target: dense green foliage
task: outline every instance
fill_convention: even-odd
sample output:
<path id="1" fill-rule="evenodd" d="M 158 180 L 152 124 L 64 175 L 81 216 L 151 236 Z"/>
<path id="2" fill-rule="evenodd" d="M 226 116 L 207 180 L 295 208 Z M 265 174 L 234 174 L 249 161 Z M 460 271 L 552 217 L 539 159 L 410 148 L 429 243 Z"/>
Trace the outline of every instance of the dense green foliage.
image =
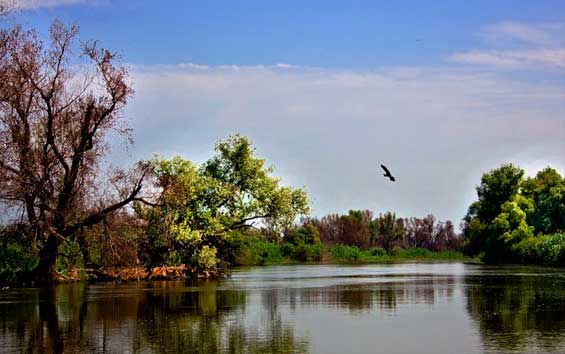
<path id="1" fill-rule="evenodd" d="M 137 215 L 146 222 L 145 237 L 149 242 L 143 243 L 141 251 L 149 265 L 170 264 L 172 260 L 183 263 L 197 269 L 215 271 L 227 266 L 224 260 L 230 256 L 225 253 L 230 252 L 227 242 L 229 232 L 250 228 L 254 223 L 268 222 L 270 229 L 278 232 L 291 226 L 297 216 L 306 214 L 309 210 L 307 196 L 304 190 L 281 186 L 278 178 L 271 176 L 273 169 L 265 166 L 264 160 L 256 157 L 250 142 L 247 138 L 237 135 L 218 142 L 215 149 L 217 154 L 202 165 L 198 166 L 177 156 L 168 160 L 157 157 L 151 161 L 160 193 L 154 205 L 150 206 L 136 204 Z"/>
<path id="2" fill-rule="evenodd" d="M 492 263 L 534 263 L 559 266 L 565 266 L 562 254 L 565 244 L 562 232 L 565 224 L 565 181 L 556 170 L 548 167 L 541 171 L 534 177 L 524 179 L 524 170 L 510 164 L 506 164 L 483 175 L 481 183 L 477 188 L 478 200 L 471 205 L 465 218 L 464 231 L 466 241 L 465 252 L 470 255 L 482 254 L 485 261 Z"/>
<path id="3" fill-rule="evenodd" d="M 37 254 L 37 244 L 26 238 L 22 238 L 20 235 L 22 231 L 17 229 L 8 230 L 0 227 L 0 257 L 0 285 L 5 284 L 10 284 L 22 279 L 28 278 L 33 270 L 37 265 L 38 261 Z"/>
<path id="4" fill-rule="evenodd" d="M 364 250 L 355 246 L 339 245 L 314 245 L 302 244 L 298 246 L 284 242 L 280 244 L 244 237 L 239 242 L 238 248 L 234 248 L 235 257 L 232 265 L 239 266 L 286 264 L 309 262 L 350 263 L 378 263 L 415 260 L 430 261 L 463 260 L 471 260 L 471 258 L 464 256 L 461 252 L 453 251 L 434 252 L 426 249 L 419 248 L 406 250 L 398 248 L 389 254 L 383 248 L 375 247 Z"/>

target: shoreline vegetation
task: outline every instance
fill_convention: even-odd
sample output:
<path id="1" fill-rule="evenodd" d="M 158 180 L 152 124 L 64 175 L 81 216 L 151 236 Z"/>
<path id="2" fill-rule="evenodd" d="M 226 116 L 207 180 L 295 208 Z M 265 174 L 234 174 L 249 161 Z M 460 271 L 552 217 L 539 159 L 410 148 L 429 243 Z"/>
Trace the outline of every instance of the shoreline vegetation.
<path id="1" fill-rule="evenodd" d="M 299 260 L 283 255 L 281 245 L 262 243 L 255 246 L 255 250 L 249 254 L 244 255 L 245 259 L 241 259 L 231 268 L 239 268 L 261 266 L 296 265 L 351 265 L 405 263 L 436 263 L 447 262 L 482 263 L 480 259 L 467 256 L 458 251 L 445 251 L 433 252 L 426 249 L 416 249 L 408 250 L 398 249 L 392 254 L 388 254 L 378 247 L 366 250 L 362 250 L 354 246 L 337 246 L 320 248 L 321 252 L 316 256 L 317 249 L 310 251 L 315 255 L 307 260 Z M 73 268 L 64 273 L 59 273 L 60 277 L 57 282 L 63 283 L 68 282 L 123 282 L 151 280 L 202 279 L 230 277 L 230 270 L 220 273 L 209 271 L 199 272 L 182 264 L 178 266 L 161 266 L 148 269 L 140 266 L 117 268 L 81 269 Z M 24 283 L 24 285 L 31 285 L 35 283 Z M 272 252 L 264 251 L 269 248 Z"/>
<path id="2" fill-rule="evenodd" d="M 131 142 L 131 132 L 122 114 L 133 92 L 126 67 L 118 61 L 119 56 L 93 41 L 78 42 L 78 28 L 55 21 L 50 27 L 48 39 L 18 25 L 0 26 L 0 141 L 0 206 L 4 212 L 0 229 L 0 288 L 15 284 L 38 284 L 89 278 L 110 279 L 152 277 L 217 277 L 227 273 L 233 266 L 293 262 L 387 262 L 407 259 L 425 260 L 480 259 L 488 263 L 512 263 L 565 266 L 565 178 L 549 166 L 533 177 L 524 178 L 524 171 L 508 163 L 484 174 L 477 189 L 478 200 L 470 206 L 459 234 L 451 221 L 437 221 L 434 216 L 402 218 L 391 212 L 375 214 L 367 210 L 351 210 L 344 215 L 332 214 L 320 218 L 310 217 L 310 204 L 306 187 L 296 188 L 283 185 L 271 166 L 267 166 L 247 137 L 236 134 L 217 142 L 212 156 L 206 162 L 198 164 L 179 156 L 168 158 L 157 156 L 140 161 L 130 168 L 106 169 L 103 162 L 109 152 L 109 135 L 124 137 L 126 144 Z"/>

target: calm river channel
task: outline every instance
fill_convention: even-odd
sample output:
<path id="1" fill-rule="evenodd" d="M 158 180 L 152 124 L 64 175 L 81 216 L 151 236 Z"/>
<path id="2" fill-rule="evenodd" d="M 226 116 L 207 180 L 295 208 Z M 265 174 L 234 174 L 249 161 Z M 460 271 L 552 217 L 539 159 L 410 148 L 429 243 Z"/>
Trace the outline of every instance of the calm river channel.
<path id="1" fill-rule="evenodd" d="M 543 268 L 452 263 L 404 263 L 371 265 L 312 265 L 276 266 L 236 269 L 229 279 L 194 283 L 181 281 L 136 282 L 125 284 L 69 284 L 37 289 L 10 289 L 0 291 L 0 353 L 9 353 L 565 353 L 565 270 Z"/>

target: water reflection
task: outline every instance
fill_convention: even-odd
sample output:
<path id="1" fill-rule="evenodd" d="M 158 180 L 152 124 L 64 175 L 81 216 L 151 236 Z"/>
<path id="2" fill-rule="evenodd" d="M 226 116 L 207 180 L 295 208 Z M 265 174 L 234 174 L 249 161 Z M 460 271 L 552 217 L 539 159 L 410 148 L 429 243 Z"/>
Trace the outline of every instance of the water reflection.
<path id="1" fill-rule="evenodd" d="M 550 352 L 561 352 L 565 346 L 565 274 L 541 274 L 515 269 L 518 274 L 497 274 L 478 276 L 469 276 L 465 278 L 466 286 L 467 310 L 478 326 L 483 342 L 486 351 L 529 351 L 536 348 L 542 348 Z"/>
<path id="2" fill-rule="evenodd" d="M 263 302 L 267 307 L 272 308 L 278 304 L 288 302 L 293 309 L 311 306 L 317 307 L 319 306 L 338 309 L 346 309 L 353 314 L 369 312 L 375 308 L 381 309 L 393 314 L 398 306 L 423 304 L 432 305 L 439 299 L 443 301 L 449 301 L 453 298 L 455 280 L 454 276 L 440 277 L 427 276 L 422 279 L 415 279 L 409 282 L 392 280 L 387 283 L 367 283 L 343 285 L 335 285 L 311 288 L 295 288 L 263 291 Z"/>
<path id="3" fill-rule="evenodd" d="M 449 265 L 415 265 L 348 267 L 307 266 L 260 268 L 236 272 L 231 279 L 219 282 L 151 282 L 122 285 L 106 284 L 73 284 L 41 289 L 17 289 L 0 292 L 0 348 L 2 353 L 327 353 L 354 352 L 362 353 L 389 352 L 425 353 L 432 352 L 504 353 L 511 352 L 565 352 L 565 275 L 558 271 L 530 268 L 495 268 L 453 264 Z M 449 336 L 442 335 L 448 329 Z"/>
<path id="4" fill-rule="evenodd" d="M 263 327 L 245 326 L 245 322 L 239 321 L 245 312 L 245 293 L 241 291 L 217 291 L 217 284 L 213 282 L 201 284 L 196 288 L 187 286 L 183 281 L 115 286 L 111 285 L 96 285 L 88 286 L 83 284 L 65 285 L 37 290 L 15 290 L 2 294 L 0 305 L 1 328 L 0 333 L 0 346 L 8 353 L 163 353 L 213 353 L 217 352 L 240 353 L 303 353 L 307 351 L 307 340 L 294 336 L 293 326 L 280 320 L 271 322 Z"/>

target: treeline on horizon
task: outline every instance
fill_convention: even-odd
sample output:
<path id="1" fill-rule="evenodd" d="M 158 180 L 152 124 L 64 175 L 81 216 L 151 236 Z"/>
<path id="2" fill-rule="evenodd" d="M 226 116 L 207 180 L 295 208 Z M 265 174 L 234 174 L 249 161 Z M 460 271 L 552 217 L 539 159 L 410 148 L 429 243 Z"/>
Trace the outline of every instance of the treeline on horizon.
<path id="1" fill-rule="evenodd" d="M 395 213 L 389 212 L 375 216 L 370 210 L 350 210 L 346 215 L 331 214 L 321 218 L 303 217 L 300 222 L 287 228 L 281 234 L 267 227 L 233 233 L 227 238 L 234 253 L 229 260 L 231 265 L 255 265 L 300 262 L 318 262 L 322 261 L 339 262 L 378 262 L 408 259 L 462 259 L 463 235 L 456 234 L 452 221 L 436 222 L 435 216 L 429 215 L 424 218 L 397 218 Z"/>
<path id="2" fill-rule="evenodd" d="M 245 136 L 233 135 L 216 143 L 214 156 L 200 165 L 180 157 L 166 158 L 155 156 L 139 162 L 130 168 L 106 168 L 100 163 L 109 152 L 108 135 L 117 134 L 129 142 L 132 133 L 123 118 L 123 111 L 133 93 L 126 68 L 117 61 L 118 56 L 95 42 L 77 43 L 78 27 L 55 22 L 50 28 L 49 39 L 44 41 L 36 32 L 16 25 L 0 29 L 0 203 L 5 211 L 5 223 L 0 232 L 0 284 L 28 281 L 51 281 L 99 276 L 109 269 L 184 265 L 196 274 L 220 275 L 233 265 L 291 261 L 345 260 L 366 261 L 396 257 L 431 256 L 425 252 L 465 250 L 471 256 L 482 255 L 486 261 L 522 262 L 561 265 L 565 248 L 563 236 L 563 179 L 555 170 L 548 168 L 532 179 L 523 180 L 523 171 L 511 165 L 486 173 L 478 189 L 479 201 L 472 205 L 465 220 L 464 235 L 457 235 L 451 222 L 436 222 L 434 217 L 401 219 L 389 212 L 375 216 L 371 212 L 354 210 L 345 215 L 330 215 L 320 219 L 308 218 L 310 210 L 306 189 L 283 186 Z"/>

